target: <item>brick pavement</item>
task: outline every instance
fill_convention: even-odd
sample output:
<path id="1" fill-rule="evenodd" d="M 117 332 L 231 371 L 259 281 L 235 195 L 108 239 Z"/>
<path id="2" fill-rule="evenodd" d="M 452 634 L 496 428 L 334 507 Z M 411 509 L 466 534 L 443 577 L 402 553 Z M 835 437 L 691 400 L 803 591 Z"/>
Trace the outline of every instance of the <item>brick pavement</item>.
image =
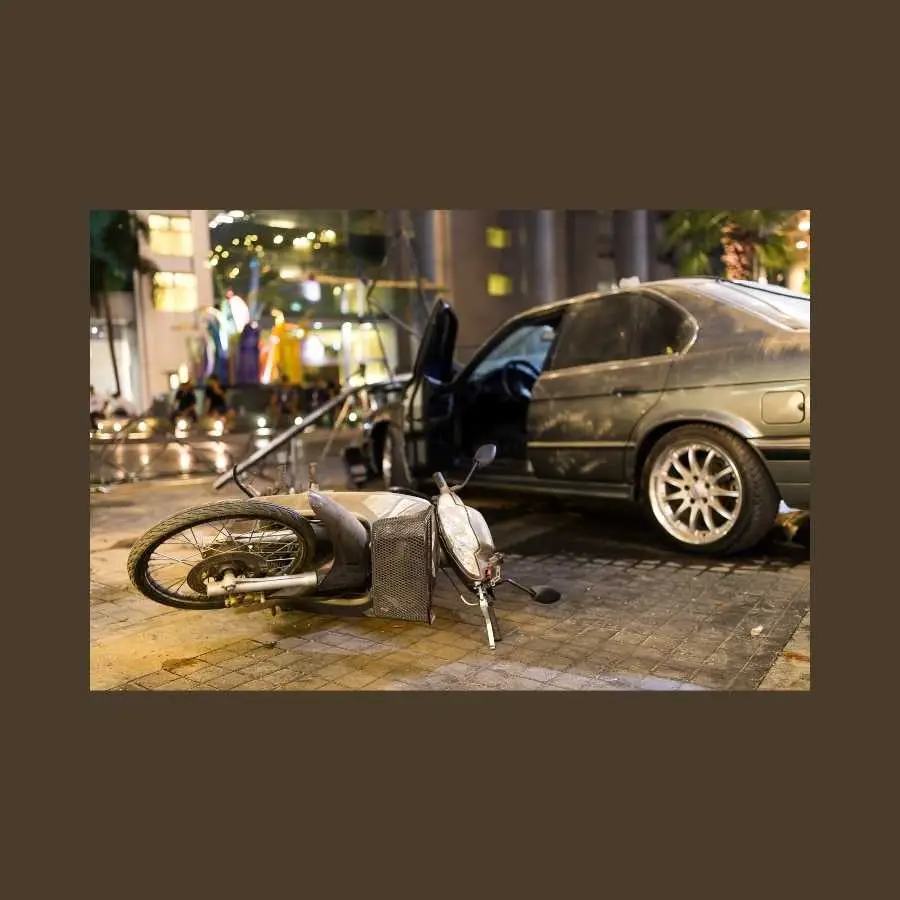
<path id="1" fill-rule="evenodd" d="M 480 613 L 462 606 L 443 580 L 435 597 L 437 620 L 431 627 L 373 619 L 332 618 L 297 612 L 232 611 L 186 612 L 160 606 L 131 591 L 123 568 L 130 544 L 146 527 L 174 510 L 210 499 L 208 484 L 195 485 L 129 485 L 97 498 L 92 511 L 91 682 L 92 689 L 137 690 L 660 690 L 808 688 L 801 678 L 774 683 L 770 672 L 809 611 L 810 563 L 762 558 L 710 563 L 667 555 L 604 547 L 604 558 L 561 553 L 534 555 L 541 532 L 560 527 L 554 516 L 507 516 L 483 507 L 502 548 L 505 534 L 530 555 L 507 554 L 509 574 L 527 583 L 552 584 L 564 592 L 561 603 L 545 607 L 506 587 L 499 589 L 497 609 L 504 639 L 493 652 L 486 647 Z"/>

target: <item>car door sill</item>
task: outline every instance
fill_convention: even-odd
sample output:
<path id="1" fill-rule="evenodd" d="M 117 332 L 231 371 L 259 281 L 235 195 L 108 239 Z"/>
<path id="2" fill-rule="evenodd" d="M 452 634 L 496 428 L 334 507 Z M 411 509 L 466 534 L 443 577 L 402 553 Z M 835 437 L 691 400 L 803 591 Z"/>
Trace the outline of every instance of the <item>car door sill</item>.
<path id="1" fill-rule="evenodd" d="M 517 491 L 527 493 L 577 498 L 585 496 L 600 499 L 620 499 L 631 500 L 634 496 L 633 486 L 629 485 L 603 484 L 591 482 L 577 482 L 508 475 L 486 474 L 474 477 L 470 483 L 472 487 L 481 487 L 487 489 Z"/>

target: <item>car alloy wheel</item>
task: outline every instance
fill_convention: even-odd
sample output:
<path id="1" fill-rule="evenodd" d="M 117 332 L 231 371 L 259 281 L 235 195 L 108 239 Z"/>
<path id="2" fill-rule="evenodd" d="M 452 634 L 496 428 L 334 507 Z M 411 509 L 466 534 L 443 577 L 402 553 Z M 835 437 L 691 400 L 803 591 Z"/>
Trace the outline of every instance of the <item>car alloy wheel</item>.
<path id="1" fill-rule="evenodd" d="M 744 499 L 744 489 L 738 465 L 727 452 L 717 445 L 696 438 L 672 444 L 655 460 L 649 476 L 649 500 L 654 516 L 662 527 L 678 541 L 695 546 L 709 545 L 727 536 L 738 522 Z"/>

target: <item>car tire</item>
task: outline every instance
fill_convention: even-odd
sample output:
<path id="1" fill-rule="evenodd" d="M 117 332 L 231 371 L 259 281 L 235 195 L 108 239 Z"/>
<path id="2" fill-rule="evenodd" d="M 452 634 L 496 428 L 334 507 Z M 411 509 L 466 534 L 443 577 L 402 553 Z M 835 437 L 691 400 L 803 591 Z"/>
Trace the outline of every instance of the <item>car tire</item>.
<path id="1" fill-rule="evenodd" d="M 697 424 L 678 427 L 667 433 L 656 442 L 648 455 L 642 474 L 642 494 L 645 510 L 664 537 L 685 552 L 715 556 L 733 555 L 754 547 L 769 533 L 775 524 L 779 505 L 779 494 L 762 460 L 750 446 L 735 434 L 721 427 Z"/>

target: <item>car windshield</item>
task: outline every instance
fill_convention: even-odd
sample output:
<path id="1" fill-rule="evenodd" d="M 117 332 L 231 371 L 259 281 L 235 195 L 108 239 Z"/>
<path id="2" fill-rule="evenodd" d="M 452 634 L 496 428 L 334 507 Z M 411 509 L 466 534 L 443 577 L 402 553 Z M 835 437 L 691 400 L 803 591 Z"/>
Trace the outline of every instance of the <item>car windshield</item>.
<path id="1" fill-rule="evenodd" d="M 540 372 L 543 368 L 555 335 L 555 327 L 546 323 L 525 325 L 513 331 L 492 348 L 473 370 L 470 377 L 474 379 L 481 378 L 515 360 L 524 360 L 530 363 Z"/>
<path id="2" fill-rule="evenodd" d="M 732 282 L 716 282 L 705 285 L 705 289 L 727 302 L 740 306 L 750 312 L 765 316 L 791 328 L 798 329 L 810 329 L 811 298 L 807 295 L 792 292 L 779 287 L 744 281 Z"/>

